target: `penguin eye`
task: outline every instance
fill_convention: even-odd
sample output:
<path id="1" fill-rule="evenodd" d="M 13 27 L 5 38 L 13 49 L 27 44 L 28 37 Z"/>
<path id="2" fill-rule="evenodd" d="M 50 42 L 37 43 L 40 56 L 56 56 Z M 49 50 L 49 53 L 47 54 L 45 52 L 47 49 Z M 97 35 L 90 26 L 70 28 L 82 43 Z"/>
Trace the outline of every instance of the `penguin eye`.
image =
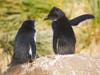
<path id="1" fill-rule="evenodd" d="M 56 17 L 59 15 L 55 14 L 53 15 Z"/>

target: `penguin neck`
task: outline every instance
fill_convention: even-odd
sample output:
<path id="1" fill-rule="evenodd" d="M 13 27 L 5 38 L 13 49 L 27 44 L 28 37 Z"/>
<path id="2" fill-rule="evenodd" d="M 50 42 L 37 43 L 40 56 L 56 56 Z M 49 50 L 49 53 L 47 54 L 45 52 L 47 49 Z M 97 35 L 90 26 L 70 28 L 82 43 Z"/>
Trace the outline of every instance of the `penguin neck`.
<path id="1" fill-rule="evenodd" d="M 64 16 L 58 19 L 57 21 L 61 21 L 68 22 L 68 18 L 64 15 Z"/>
<path id="2" fill-rule="evenodd" d="M 63 23 L 67 23 L 69 21 L 67 17 L 64 15 L 64 16 L 58 19 L 57 22 Z"/>
<path id="3" fill-rule="evenodd" d="M 62 27 L 70 26 L 68 23 L 69 21 L 67 17 L 65 16 L 62 17 L 55 21 L 52 21 L 57 24 L 57 26 L 61 27 L 64 26 Z"/>

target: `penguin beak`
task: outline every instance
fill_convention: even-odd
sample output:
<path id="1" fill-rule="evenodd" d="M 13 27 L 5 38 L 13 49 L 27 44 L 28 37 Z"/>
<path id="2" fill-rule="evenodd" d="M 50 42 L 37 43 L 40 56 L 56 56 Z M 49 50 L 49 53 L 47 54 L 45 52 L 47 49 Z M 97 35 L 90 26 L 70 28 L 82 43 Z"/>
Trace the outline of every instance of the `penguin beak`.
<path id="1" fill-rule="evenodd" d="M 45 17 L 44 20 L 48 20 L 49 18 L 50 17 Z"/>

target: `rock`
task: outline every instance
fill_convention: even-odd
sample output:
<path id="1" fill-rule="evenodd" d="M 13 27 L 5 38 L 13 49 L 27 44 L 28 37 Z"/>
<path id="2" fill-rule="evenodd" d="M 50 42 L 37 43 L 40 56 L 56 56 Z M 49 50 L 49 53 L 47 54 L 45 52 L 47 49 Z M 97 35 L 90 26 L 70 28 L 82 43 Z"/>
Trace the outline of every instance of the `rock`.
<path id="1" fill-rule="evenodd" d="M 34 62 L 30 63 L 26 63 L 21 65 L 17 65 L 10 68 L 2 75 L 100 75 L 100 60 L 97 61 L 97 60 L 91 57 L 86 56 L 82 55 L 74 54 L 72 55 L 53 55 L 49 56 L 41 57 L 35 60 Z"/>

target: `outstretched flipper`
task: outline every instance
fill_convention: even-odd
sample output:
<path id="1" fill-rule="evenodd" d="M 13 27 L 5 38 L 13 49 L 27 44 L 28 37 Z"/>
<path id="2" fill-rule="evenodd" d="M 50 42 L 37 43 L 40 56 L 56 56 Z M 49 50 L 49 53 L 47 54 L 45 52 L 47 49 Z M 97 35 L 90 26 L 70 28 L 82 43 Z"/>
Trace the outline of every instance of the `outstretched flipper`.
<path id="1" fill-rule="evenodd" d="M 89 14 L 86 14 L 79 16 L 69 21 L 69 24 L 73 26 L 77 25 L 81 22 L 88 19 L 92 19 L 95 18 L 93 15 Z"/>

